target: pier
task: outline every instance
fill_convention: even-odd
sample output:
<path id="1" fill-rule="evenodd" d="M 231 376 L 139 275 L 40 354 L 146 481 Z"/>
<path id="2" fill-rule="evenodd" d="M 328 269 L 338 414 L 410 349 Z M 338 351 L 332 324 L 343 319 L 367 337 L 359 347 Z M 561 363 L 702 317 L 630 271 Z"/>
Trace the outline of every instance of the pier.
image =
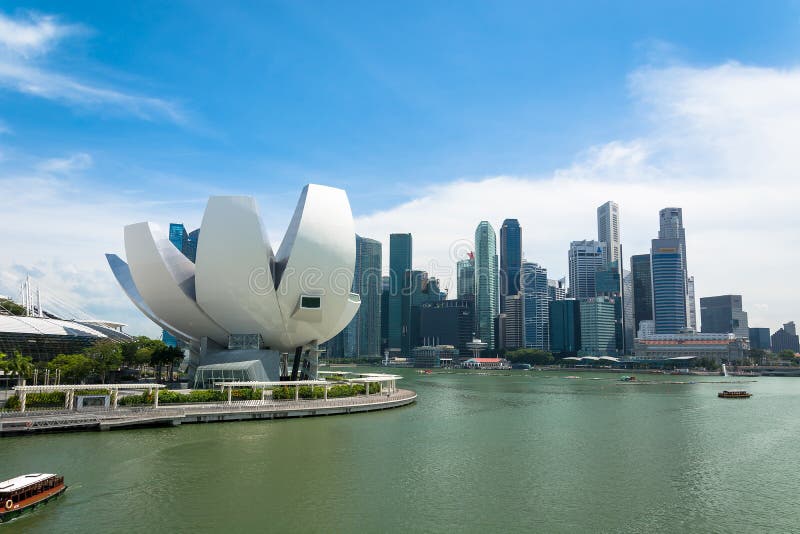
<path id="1" fill-rule="evenodd" d="M 44 432 L 67 431 L 108 430 L 164 425 L 175 426 L 186 424 L 274 419 L 360 413 L 399 407 L 415 403 L 417 396 L 415 392 L 401 388 L 385 393 L 333 399 L 293 400 L 256 400 L 215 403 L 197 403 L 139 407 L 89 410 L 78 412 L 70 410 L 49 410 L 0 413 L 0 436 L 21 435 Z"/>

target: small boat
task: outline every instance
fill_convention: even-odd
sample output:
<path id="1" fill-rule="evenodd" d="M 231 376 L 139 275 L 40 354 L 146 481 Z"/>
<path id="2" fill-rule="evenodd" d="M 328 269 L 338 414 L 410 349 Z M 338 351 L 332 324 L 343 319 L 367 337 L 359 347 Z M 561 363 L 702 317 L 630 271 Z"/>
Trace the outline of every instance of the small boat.
<path id="1" fill-rule="evenodd" d="M 55 498 L 63 493 L 67 487 L 64 483 L 64 477 L 56 474 L 33 473 L 16 477 L 0 483 L 0 523 L 6 522 L 20 515 L 26 511 L 30 510 Z"/>
<path id="2" fill-rule="evenodd" d="M 717 393 L 719 398 L 749 398 L 753 395 L 746 391 L 726 391 L 728 390 Z"/>
<path id="3" fill-rule="evenodd" d="M 636 377 L 635 376 L 631 376 L 625 375 L 619 378 L 621 379 L 618 380 L 625 382 L 629 382 L 636 381 Z"/>

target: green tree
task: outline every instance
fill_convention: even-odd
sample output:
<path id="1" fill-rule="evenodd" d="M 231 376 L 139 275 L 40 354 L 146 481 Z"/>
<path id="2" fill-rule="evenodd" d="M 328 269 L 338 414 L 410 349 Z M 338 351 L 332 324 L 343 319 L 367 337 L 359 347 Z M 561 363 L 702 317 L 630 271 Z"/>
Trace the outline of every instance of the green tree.
<path id="1" fill-rule="evenodd" d="M 83 354 L 89 358 L 92 362 L 92 370 L 100 376 L 102 383 L 105 383 L 107 372 L 119 369 L 123 361 L 121 348 L 119 344 L 109 340 L 101 340 L 84 350 Z"/>
<path id="2" fill-rule="evenodd" d="M 154 350 L 151 357 L 151 363 L 156 369 L 157 380 L 161 382 L 163 366 L 168 365 L 170 377 L 171 378 L 173 370 L 174 364 L 179 361 L 184 357 L 183 351 L 178 348 L 165 345 Z"/>
<path id="3" fill-rule="evenodd" d="M 12 315 L 19 316 L 23 316 L 27 314 L 26 309 L 22 306 L 8 299 L 0 298 L 0 307 L 8 311 Z"/>
<path id="4" fill-rule="evenodd" d="M 549 352 L 536 349 L 523 348 L 508 352 L 506 356 L 510 362 L 515 364 L 524 363 L 532 365 L 548 365 L 554 362 L 554 356 Z"/>
<path id="5" fill-rule="evenodd" d="M 94 367 L 94 363 L 87 355 L 78 353 L 80 354 L 59 355 L 49 362 L 48 366 L 52 371 L 59 370 L 62 377 L 66 382 L 82 383 L 86 378 L 92 374 Z"/>
<path id="6" fill-rule="evenodd" d="M 787 349 L 781 351 L 777 354 L 778 358 L 782 360 L 793 361 L 795 360 L 795 353 L 792 351 Z"/>
<path id="7" fill-rule="evenodd" d="M 34 368 L 31 357 L 23 356 L 19 351 L 15 350 L 13 355 L 9 358 L 4 353 L 0 359 L 2 363 L 2 368 L 17 377 L 18 385 L 21 385 L 22 378 L 29 376 Z"/>

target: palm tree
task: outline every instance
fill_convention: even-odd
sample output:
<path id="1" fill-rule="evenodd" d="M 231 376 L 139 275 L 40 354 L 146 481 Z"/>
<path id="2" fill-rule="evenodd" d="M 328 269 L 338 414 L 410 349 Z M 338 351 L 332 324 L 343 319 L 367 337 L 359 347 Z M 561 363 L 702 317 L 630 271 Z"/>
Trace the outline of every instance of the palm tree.
<path id="1" fill-rule="evenodd" d="M 32 358 L 27 356 L 23 356 L 20 352 L 15 350 L 11 360 L 4 361 L 3 365 L 6 370 L 17 376 L 18 385 L 21 385 L 22 378 L 29 375 L 32 371 L 34 366 L 32 362 Z"/>

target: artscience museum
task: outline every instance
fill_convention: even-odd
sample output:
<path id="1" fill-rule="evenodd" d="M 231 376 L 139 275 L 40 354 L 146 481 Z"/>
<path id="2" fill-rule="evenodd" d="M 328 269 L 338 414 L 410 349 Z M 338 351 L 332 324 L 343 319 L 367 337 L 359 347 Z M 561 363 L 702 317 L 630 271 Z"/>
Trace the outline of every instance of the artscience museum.
<path id="1" fill-rule="evenodd" d="M 356 252 L 354 223 L 346 191 L 310 183 L 303 190 L 285 236 L 275 254 L 266 233 L 255 200 L 245 196 L 213 196 L 209 200 L 201 223 L 195 262 L 190 261 L 171 243 L 165 230 L 149 221 L 132 224 L 124 228 L 125 261 L 115 254 L 106 254 L 109 264 L 117 280 L 133 303 L 151 320 L 185 344 L 190 352 L 188 373 L 195 386 L 210 386 L 211 376 L 249 380 L 314 379 L 317 375 L 318 345 L 335 336 L 352 320 L 360 305 L 359 295 L 351 293 Z"/>

